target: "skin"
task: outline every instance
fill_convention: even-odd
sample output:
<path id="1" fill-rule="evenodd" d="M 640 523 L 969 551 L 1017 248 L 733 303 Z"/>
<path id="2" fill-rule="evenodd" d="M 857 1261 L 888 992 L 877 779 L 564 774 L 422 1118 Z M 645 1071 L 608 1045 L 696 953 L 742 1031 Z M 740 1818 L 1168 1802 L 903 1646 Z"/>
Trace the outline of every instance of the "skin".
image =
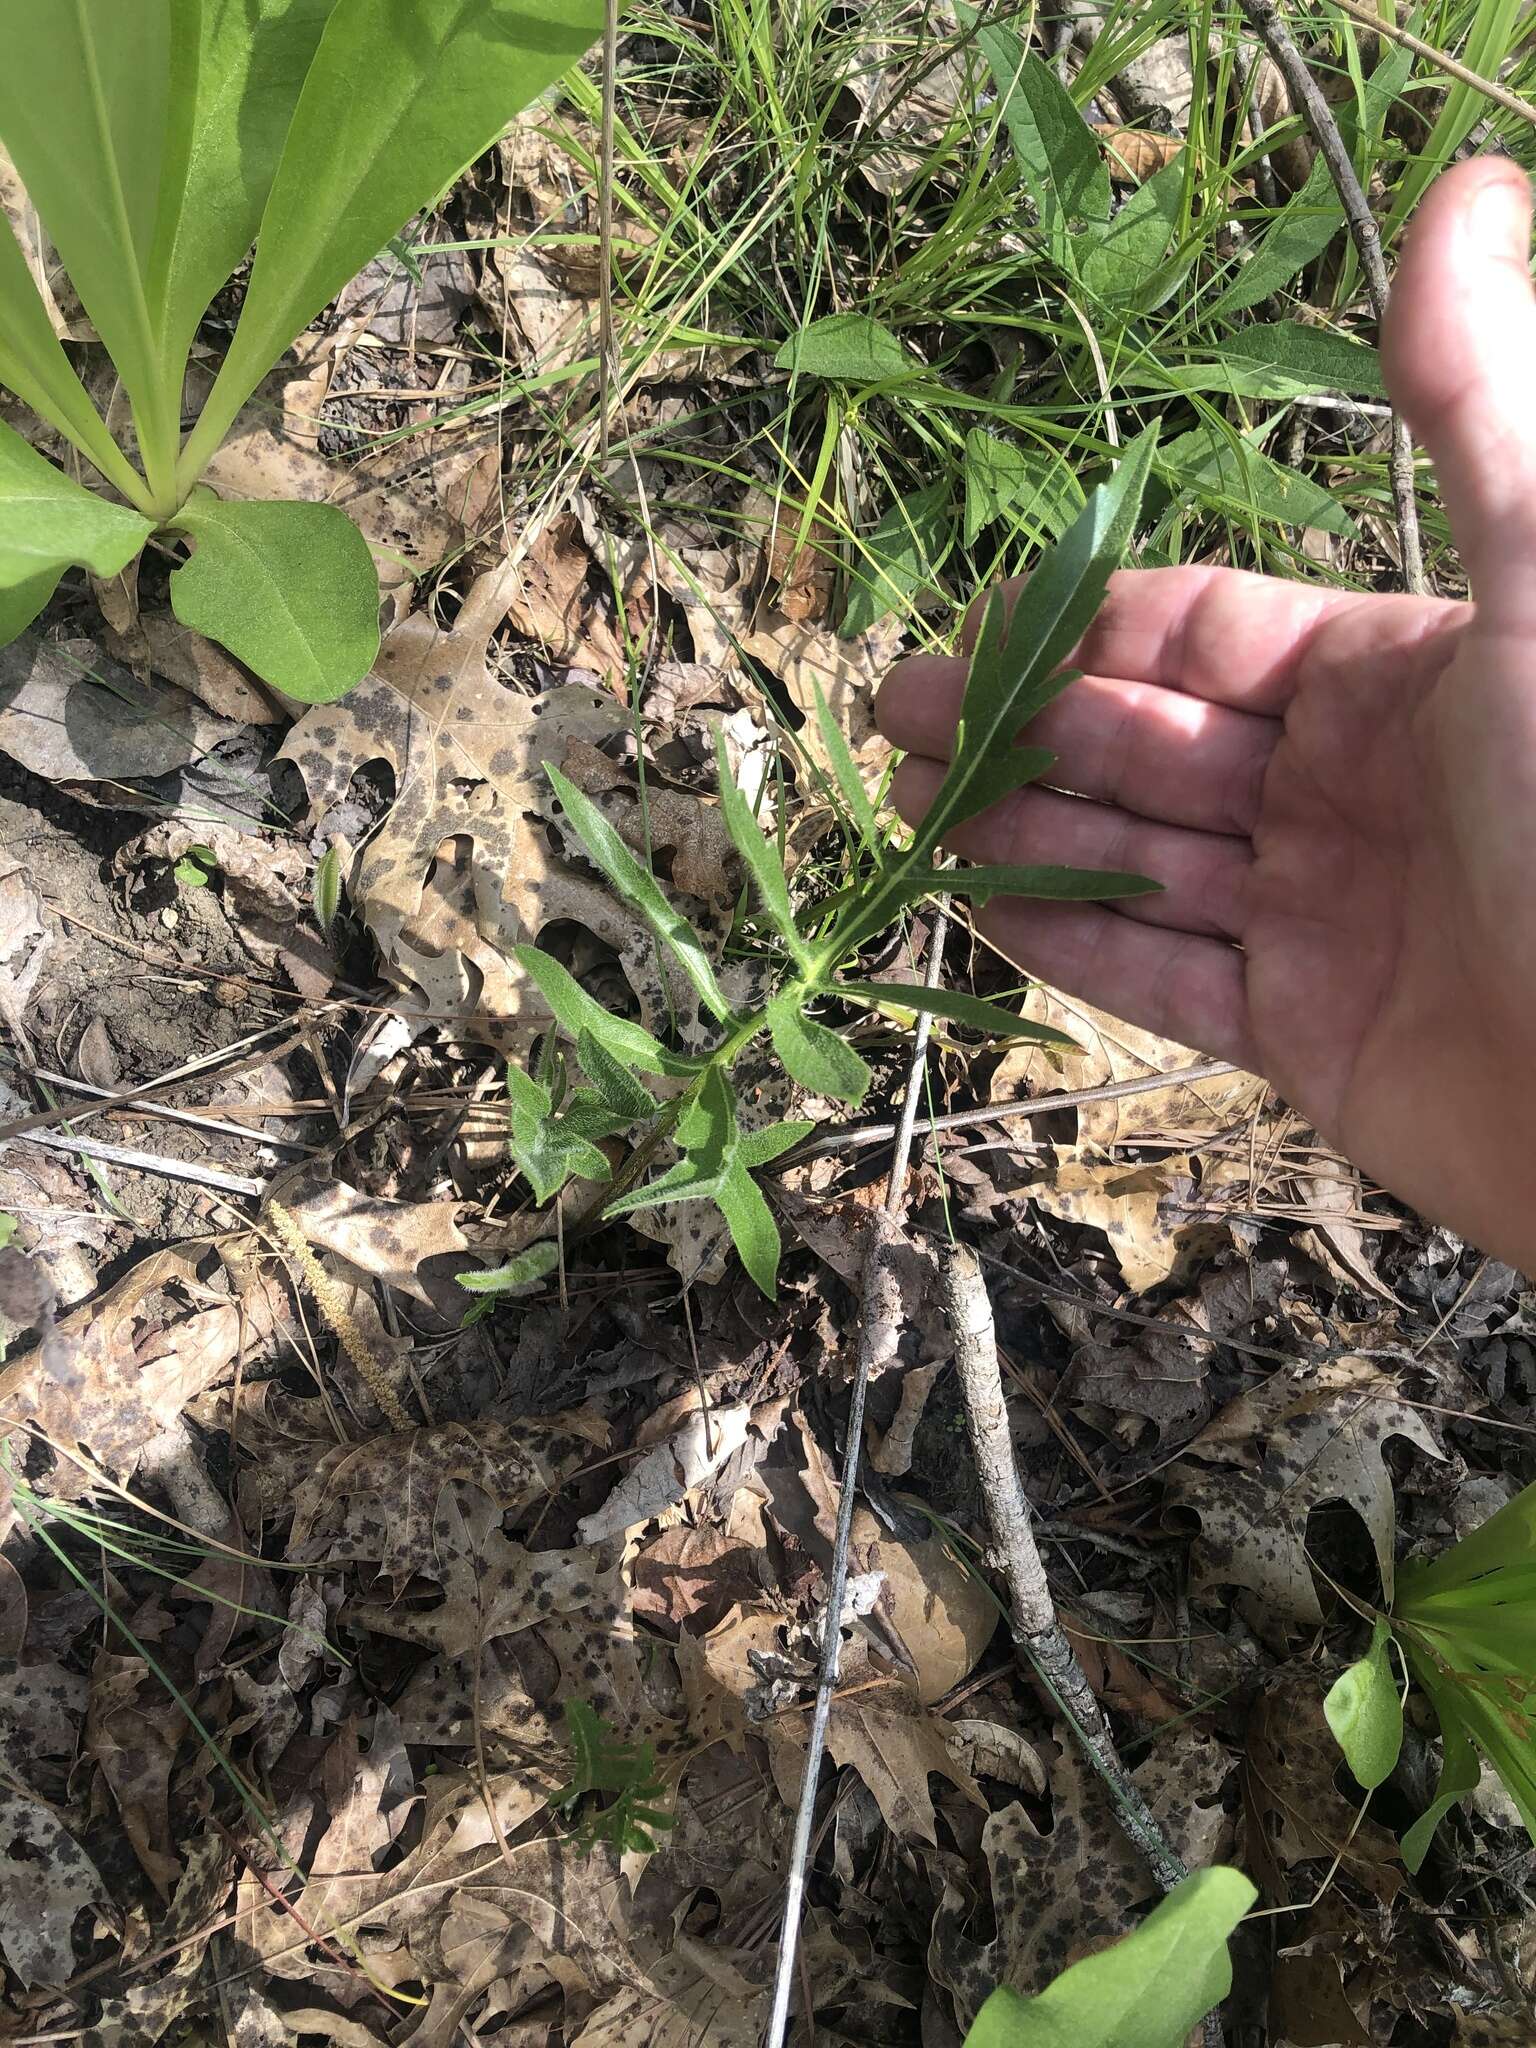
<path id="1" fill-rule="evenodd" d="M 1070 664 L 1085 671 L 1027 734 L 1059 756 L 1045 786 L 1026 789 L 956 831 L 950 850 L 981 862 L 1054 862 L 1143 872 L 1166 890 L 1118 908 L 996 900 L 978 918 L 990 942 L 1033 975 L 1155 1032 L 1260 1072 L 1337 1147 L 1406 1201 L 1511 1264 L 1536 1271 L 1536 301 L 1530 281 L 1531 190 L 1515 166 L 1488 159 L 1449 171 L 1426 197 L 1405 244 L 1382 348 L 1388 387 L 1432 459 L 1475 602 L 1333 592 L 1216 567 L 1121 573 Z M 918 655 L 892 670 L 877 701 L 881 730 L 908 755 L 894 779 L 897 808 L 916 822 L 939 785 L 963 687 L 964 659 Z"/>

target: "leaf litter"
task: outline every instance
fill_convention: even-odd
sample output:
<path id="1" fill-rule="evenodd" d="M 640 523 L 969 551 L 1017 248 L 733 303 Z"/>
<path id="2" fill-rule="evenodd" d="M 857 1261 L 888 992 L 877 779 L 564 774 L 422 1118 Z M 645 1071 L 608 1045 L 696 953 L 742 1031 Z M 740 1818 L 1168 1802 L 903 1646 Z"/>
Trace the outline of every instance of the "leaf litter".
<path id="1" fill-rule="evenodd" d="M 751 901 L 712 783 L 715 733 L 809 889 L 833 818 L 819 694 L 872 796 L 885 773 L 869 699 L 911 621 L 843 628 L 837 527 L 754 487 L 697 508 L 690 470 L 647 473 L 675 502 L 643 535 L 585 489 L 535 505 L 516 481 L 538 414 L 432 423 L 471 397 L 488 337 L 513 371 L 589 389 L 597 328 L 591 126 L 523 116 L 409 257 L 382 256 L 246 412 L 212 476 L 229 495 L 344 503 L 373 543 L 389 604 L 379 665 L 347 699 L 297 714 L 175 629 L 151 569 L 93 640 L 68 592 L 0 676 L 6 801 L 59 813 L 112 879 L 113 902 L 0 876 L 0 980 L 9 1118 L 51 1111 L 41 1049 L 60 1060 L 79 1128 L 166 1162 L 176 1129 L 141 1101 L 83 1120 L 75 1087 L 142 1088 L 204 1050 L 215 1064 L 158 1097 L 211 1128 L 182 1130 L 190 1161 L 234 1163 L 293 1216 L 322 1286 L 283 1254 L 261 1200 L 124 1223 L 137 1174 L 7 1139 L 0 1153 L 0 1336 L 0 1931 L 9 2024 L 127 2045 L 222 2028 L 238 2043 L 536 2041 L 585 2048 L 739 2048 L 760 2032 L 819 1648 L 828 1626 L 845 1634 L 804 1950 L 818 2039 L 952 2043 L 996 1982 L 1027 1992 L 1139 1920 L 1153 1891 L 1053 1705 L 1013 1663 L 923 1244 L 950 1214 L 990 1258 L 1015 1429 L 1063 1615 L 1150 1806 L 1191 1864 L 1237 1859 L 1292 1916 L 1250 1973 L 1294 2038 L 1387 2042 L 1430 2017 L 1438 2041 L 1522 2040 L 1482 1940 L 1485 1868 L 1516 1897 L 1509 1847 L 1477 1811 L 1439 1859 L 1431 1912 L 1400 1863 L 1392 1806 L 1360 1815 L 1321 1722 L 1322 1679 L 1348 1654 L 1350 1603 L 1389 1594 L 1395 1557 L 1455 1533 L 1459 1483 L 1508 1486 L 1509 1423 L 1536 1420 L 1524 1284 L 1393 1209 L 1244 1074 L 1162 1086 L 1020 1122 L 1007 1112 L 1029 1098 L 1174 1074 L 1195 1056 L 1040 987 L 1023 1008 L 1081 1048 L 980 1053 L 940 1030 L 933 1103 L 976 1118 L 936 1138 L 911 1186 L 901 1349 L 871 1389 L 873 1466 L 843 1614 L 825 1608 L 858 1271 L 879 1153 L 791 1158 L 771 1192 L 794 1237 L 777 1302 L 752 1293 L 701 1205 L 599 1228 L 582 1196 L 537 1204 L 506 1154 L 505 1062 L 533 1059 L 553 1020 L 515 948 L 538 940 L 606 1007 L 685 1050 L 704 1041 L 698 999 L 566 829 L 546 769 L 558 767 L 655 872 L 733 997 L 751 991 Z M 965 84 L 953 61 L 918 75 L 897 21 L 842 110 L 871 191 L 908 192 Z M 621 399 L 632 425 L 735 404 L 778 372 L 749 341 L 648 351 Z M 1188 107 L 1188 56 L 1160 41 L 1119 81 L 1109 154 L 1129 183 L 1169 157 L 1146 107 Z M 648 1847 L 618 1838 L 601 1789 L 570 1802 L 574 1704 L 662 1788 Z M 75 1026 L 71 914 L 126 936 L 109 1002 Z M 126 1028 L 153 977 L 207 996 L 175 1059 Z M 743 1127 L 834 1113 L 767 1067 L 744 1077 Z M 483 1318 L 462 1283 L 539 1242 L 557 1265 Z M 631 288 L 657 254 L 661 227 L 633 178 L 616 260 Z M 246 815 L 210 817 L 198 772 L 237 757 Z M 0 203 L 53 287 L 64 280 L 1 164 Z M 871 1033 L 875 1117 L 894 1105 L 903 1066 Z M 334 917 L 315 918 L 314 866 L 334 845 L 342 888 Z M 950 976 L 997 996 L 1009 971 L 953 949 Z M 706 124 L 667 117 L 680 173 L 708 149 Z M 195 913 L 172 871 L 205 852 L 216 881 Z M 87 355 L 93 345 L 66 293 L 49 316 Z M 393 1426 L 359 1357 L 372 1361 L 409 1426 Z M 1450 1963 L 1433 1919 L 1460 1920 Z"/>

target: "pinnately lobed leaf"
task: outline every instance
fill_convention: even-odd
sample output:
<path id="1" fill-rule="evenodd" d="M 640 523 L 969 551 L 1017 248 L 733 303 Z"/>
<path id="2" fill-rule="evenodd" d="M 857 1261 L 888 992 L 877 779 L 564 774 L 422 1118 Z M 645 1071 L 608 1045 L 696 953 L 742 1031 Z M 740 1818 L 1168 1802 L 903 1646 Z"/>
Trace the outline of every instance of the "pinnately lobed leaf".
<path id="1" fill-rule="evenodd" d="M 177 516 L 174 525 L 196 542 L 193 554 L 170 578 L 171 603 L 180 622 L 227 647 L 266 681 L 289 696 L 310 703 L 326 703 L 342 695 L 370 671 L 379 649 L 379 591 L 372 555 L 360 532 L 337 506 L 295 502 L 226 502 L 198 491 Z"/>
<path id="2" fill-rule="evenodd" d="M 1228 1995 L 1232 1979 L 1227 1940 L 1257 1898 L 1255 1887 L 1238 1871 L 1220 1866 L 1199 1871 L 1184 1879 L 1130 1935 L 1070 1966 L 1037 1996 L 1025 1998 L 1005 1987 L 988 1998 L 967 2035 L 964 2048 L 1183 2048 L 1193 2028 Z"/>

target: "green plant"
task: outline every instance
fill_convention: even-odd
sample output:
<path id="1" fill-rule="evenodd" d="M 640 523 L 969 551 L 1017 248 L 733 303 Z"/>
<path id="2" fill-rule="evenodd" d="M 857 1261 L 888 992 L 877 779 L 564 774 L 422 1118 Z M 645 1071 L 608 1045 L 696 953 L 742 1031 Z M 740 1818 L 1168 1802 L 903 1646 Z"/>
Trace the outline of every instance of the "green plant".
<path id="1" fill-rule="evenodd" d="M 1227 1996 L 1233 1978 L 1226 1942 L 1257 1896 L 1253 1885 L 1237 1870 L 1215 1866 L 1187 1876 L 1127 1937 L 1065 1969 L 1040 1995 L 1024 1998 L 1004 1986 L 986 2001 L 966 2036 L 965 2048 L 1182 2048 L 1194 2027 Z"/>
<path id="2" fill-rule="evenodd" d="M 698 936 L 594 803 L 554 767 L 548 768 L 565 824 L 618 895 L 645 921 L 717 1035 L 705 1055 L 676 1054 L 638 1023 L 608 1015 L 550 955 L 526 946 L 517 953 L 575 1051 L 587 1083 L 568 1095 L 564 1063 L 549 1034 L 534 1072 L 509 1074 L 510 1148 L 538 1200 L 549 1200 L 573 1174 L 604 1182 L 612 1170 L 597 1140 L 644 1125 L 622 1182 L 603 1211 L 609 1218 L 664 1204 L 708 1200 L 718 1207 L 749 1275 L 766 1294 L 774 1291 L 781 1242 L 771 1211 L 752 1175 L 810 1132 L 805 1122 L 744 1129 L 731 1071 L 765 1033 L 787 1074 L 812 1093 L 858 1105 L 872 1074 L 860 1051 L 812 1012 L 831 1003 L 908 1018 L 919 1009 L 985 1034 L 1070 1045 L 1070 1040 L 970 994 L 852 978 L 842 970 L 912 904 L 940 887 L 978 903 L 998 893 L 1077 901 L 1132 896 L 1158 886 L 1137 876 L 1060 867 L 934 868 L 938 844 L 951 829 L 1047 770 L 1051 754 L 1014 744 L 1022 727 L 1073 679 L 1061 666 L 1099 607 L 1109 577 L 1133 534 L 1156 438 L 1151 431 L 1126 450 L 1112 479 L 1098 487 L 1060 544 L 1043 559 L 1009 619 L 1000 600 L 989 605 L 971 662 L 950 769 L 923 822 L 903 845 L 883 846 L 877 816 L 841 736 L 822 705 L 819 726 L 860 857 L 847 887 L 810 910 L 797 910 L 783 868 L 730 774 L 722 740 L 717 758 L 723 817 L 750 877 L 768 995 L 750 1008 L 732 1005 Z M 666 1138 L 681 1156 L 655 1179 L 633 1184 Z M 675 1091 L 665 1103 L 636 1076 L 659 1077 Z"/>
<path id="3" fill-rule="evenodd" d="M 1419 1868 L 1442 1817 L 1478 1786 L 1481 1757 L 1491 1763 L 1536 1840 L 1536 1494 L 1532 1484 L 1476 1530 L 1429 1563 L 1413 1561 L 1402 1567 L 1392 1613 L 1374 1617 L 1371 1647 L 1333 1686 L 1325 1703 L 1326 1716 L 1356 1778 L 1369 1790 L 1384 1781 L 1396 1764 L 1403 1736 L 1403 1704 L 1390 1656 L 1393 1645 L 1438 1716 L 1444 1750 L 1439 1784 L 1430 1806 L 1402 1839 L 1403 1858 L 1411 1871 Z"/>
<path id="4" fill-rule="evenodd" d="M 652 1852 L 658 1847 L 654 1832 L 671 1830 L 676 1816 L 657 1803 L 666 1797 L 666 1788 L 656 1774 L 656 1761 L 652 1744 L 620 1744 L 603 1718 L 579 1699 L 568 1703 L 565 1710 L 573 1757 L 572 1779 L 551 1797 L 552 1808 L 578 1819 L 571 1839 L 586 1850 L 605 1842 L 618 1851 Z M 589 1798 L 594 1802 L 578 1815 L 576 1810 Z"/>
<path id="5" fill-rule="evenodd" d="M 114 439 L 55 334 L 14 233 L 0 219 L 0 377 L 126 501 L 117 502 L 56 469 L 10 427 L 0 426 L 0 641 L 15 637 L 42 609 L 71 564 L 108 578 L 123 571 L 157 532 L 195 544 L 169 581 L 176 616 L 227 647 L 270 683 L 307 702 L 337 697 L 369 670 L 378 646 L 377 579 L 366 541 L 334 505 L 222 502 L 198 482 L 241 409 L 290 344 L 345 283 L 497 136 L 503 124 L 577 60 L 601 27 L 601 0 L 47 0 L 0 0 L 0 133 L 127 393 L 139 466 Z M 201 317 L 255 244 L 235 335 L 199 417 L 182 440 L 183 383 Z"/>

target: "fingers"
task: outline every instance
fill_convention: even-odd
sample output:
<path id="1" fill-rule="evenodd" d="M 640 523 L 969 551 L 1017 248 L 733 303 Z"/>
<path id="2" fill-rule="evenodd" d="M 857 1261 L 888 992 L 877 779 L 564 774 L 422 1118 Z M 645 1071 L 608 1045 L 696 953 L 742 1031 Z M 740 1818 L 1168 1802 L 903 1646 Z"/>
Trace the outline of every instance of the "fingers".
<path id="1" fill-rule="evenodd" d="M 1164 885 L 1158 894 L 1126 899 L 1117 907 L 1127 916 L 1164 927 L 1230 939 L 1242 937 L 1252 854 L 1248 841 L 1154 823 L 1109 806 L 1031 787 L 1012 796 L 950 833 L 945 844 L 964 859 L 983 864 L 1062 865 L 1143 875 Z M 914 823 L 926 810 L 944 775 L 942 765 L 914 756 L 899 767 L 891 789 L 894 803 Z"/>
<path id="2" fill-rule="evenodd" d="M 1027 973 L 1155 1034 L 1251 1069 L 1259 1060 L 1249 1029 L 1243 954 L 1216 939 L 1164 932 L 1098 906 L 1031 903 L 1009 898 L 989 905 L 978 915 L 979 928 L 992 945 Z"/>
<path id="3" fill-rule="evenodd" d="M 1265 769 L 1281 730 L 1278 721 L 1234 711 L 1148 684 L 1084 675 L 1028 726 L 1030 744 L 1046 747 L 1059 757 L 1048 777 L 1052 784 L 1143 816 L 1205 832 L 1247 835 L 1255 822 Z M 907 753 L 941 759 L 949 754 L 964 684 L 964 663 L 918 656 L 894 670 L 877 699 L 876 716 L 884 736 Z"/>
<path id="4" fill-rule="evenodd" d="M 1530 278 L 1531 190 L 1523 173 L 1505 159 L 1485 158 L 1458 166 L 1435 182 L 1412 223 L 1394 285 L 1382 343 L 1388 388 L 1433 458 L 1455 537 L 1473 582 L 1481 616 L 1491 609 L 1499 626 L 1527 629 L 1536 619 L 1536 301 Z"/>

